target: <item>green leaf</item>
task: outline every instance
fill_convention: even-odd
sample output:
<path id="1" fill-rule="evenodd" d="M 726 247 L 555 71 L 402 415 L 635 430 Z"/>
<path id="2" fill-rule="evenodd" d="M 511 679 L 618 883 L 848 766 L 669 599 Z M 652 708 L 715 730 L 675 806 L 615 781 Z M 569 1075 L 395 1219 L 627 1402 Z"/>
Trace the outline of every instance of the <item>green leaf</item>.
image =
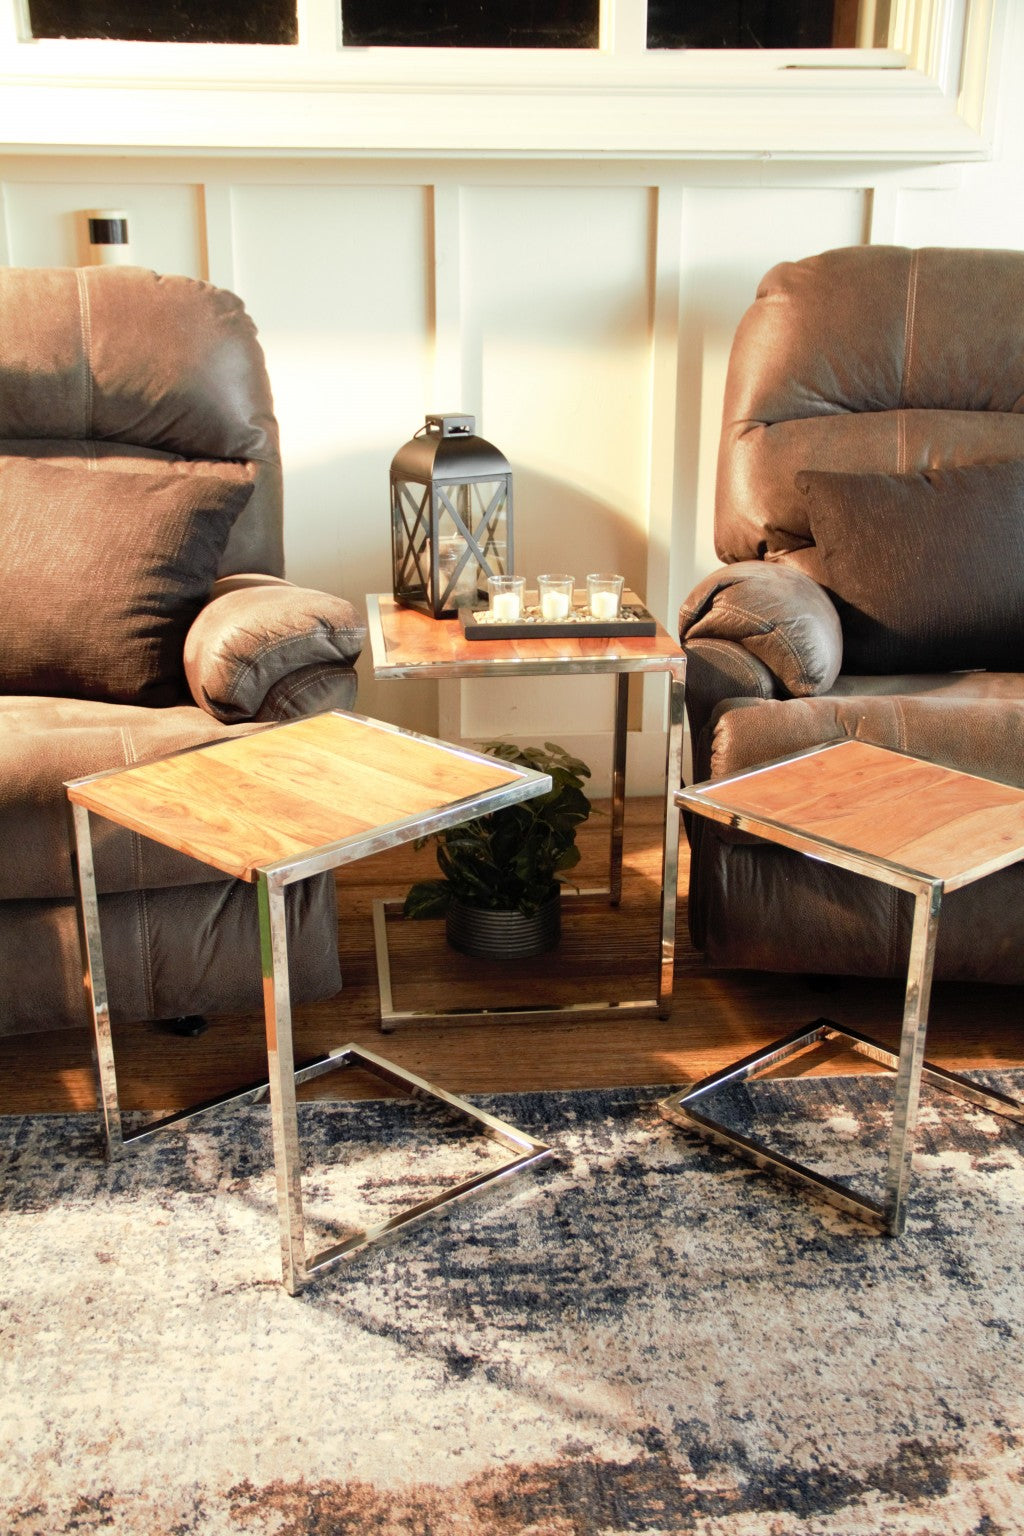
<path id="1" fill-rule="evenodd" d="M 444 879 L 414 886 L 407 899 L 408 915 L 439 916 L 451 896 L 486 909 L 532 911 L 557 888 L 557 872 L 573 868 L 581 859 L 575 844 L 576 829 L 590 816 L 592 808 L 582 786 L 591 776 L 588 766 L 553 742 L 527 749 L 502 740 L 487 744 L 484 750 L 503 761 L 551 775 L 552 788 L 545 793 L 434 835 L 437 861 Z"/>
<path id="2" fill-rule="evenodd" d="M 451 888 L 446 880 L 416 883 L 407 893 L 403 909 L 404 917 L 410 919 L 422 919 L 443 917 L 447 911 L 451 897 Z"/>

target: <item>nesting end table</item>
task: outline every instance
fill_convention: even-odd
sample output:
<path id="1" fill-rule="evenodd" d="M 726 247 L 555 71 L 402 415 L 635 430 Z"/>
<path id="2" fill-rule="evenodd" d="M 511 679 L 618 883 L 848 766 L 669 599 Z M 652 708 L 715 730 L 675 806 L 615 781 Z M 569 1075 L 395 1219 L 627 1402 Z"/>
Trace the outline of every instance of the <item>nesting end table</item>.
<path id="1" fill-rule="evenodd" d="M 551 777 L 356 715 L 333 711 L 225 741 L 200 746 L 157 761 L 73 781 L 66 786 L 72 810 L 73 842 L 88 1011 L 94 1032 L 99 1093 L 109 1156 L 209 1109 L 270 1097 L 280 1227 L 283 1284 L 294 1295 L 308 1279 L 439 1209 L 551 1157 L 553 1149 L 362 1047 L 347 1045 L 295 1068 L 289 986 L 285 894 L 289 884 L 550 790 Z M 89 819 L 92 812 L 257 886 L 268 1061 L 268 1080 L 181 1111 L 131 1133 L 124 1129 L 119 1104 Z M 308 1255 L 305 1236 L 295 1084 L 347 1066 L 358 1066 L 412 1096 L 431 1098 L 513 1152 L 511 1159 L 317 1255 Z"/>
<path id="2" fill-rule="evenodd" d="M 392 998 L 387 921 L 400 915 L 403 903 L 379 899 L 374 910 L 382 1031 L 389 1032 L 402 1024 L 448 1020 L 514 1021 L 631 1013 L 670 1016 L 674 983 L 680 818 L 674 795 L 682 779 L 685 675 L 686 660 L 678 640 L 657 624 L 654 636 L 574 637 L 570 628 L 560 637 L 467 641 L 459 619 L 439 620 L 400 605 L 389 594 L 369 594 L 365 600 L 375 677 L 381 679 L 488 680 L 608 675 L 615 679 L 608 887 L 585 892 L 589 896 L 605 896 L 614 908 L 621 900 L 627 752 L 627 715 L 630 676 L 664 674 L 668 683 L 659 936 L 652 990 L 645 996 L 582 1003 L 533 1005 L 525 1011 L 513 1005 L 459 1010 L 396 1009 Z M 624 602 L 639 602 L 635 593 L 626 592 Z"/>
<path id="3" fill-rule="evenodd" d="M 935 952 L 943 895 L 1024 859 L 1024 790 L 856 740 L 842 740 L 676 792 L 677 804 L 694 813 L 912 894 L 915 903 L 899 1054 L 878 1042 L 826 1020 L 818 1020 L 660 1103 L 661 1113 L 810 1188 L 832 1204 L 893 1235 L 903 1231 L 921 1079 L 1001 1114 L 1024 1121 L 1024 1104 L 923 1061 Z M 839 1040 L 897 1073 L 883 1201 L 875 1201 L 725 1126 L 707 1111 L 717 1089 L 747 1079 L 798 1054 L 820 1040 Z"/>

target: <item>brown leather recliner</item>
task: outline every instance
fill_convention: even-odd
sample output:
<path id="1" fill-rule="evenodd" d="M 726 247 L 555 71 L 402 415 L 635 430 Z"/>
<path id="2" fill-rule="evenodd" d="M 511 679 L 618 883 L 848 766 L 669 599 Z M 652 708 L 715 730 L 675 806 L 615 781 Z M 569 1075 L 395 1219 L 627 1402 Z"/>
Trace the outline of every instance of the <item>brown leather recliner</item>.
<path id="1" fill-rule="evenodd" d="M 0 1034 L 85 1024 L 64 781 L 355 701 L 355 663 L 366 631 L 349 602 L 283 580 L 282 487 L 277 428 L 262 351 L 240 298 L 203 282 L 131 268 L 0 270 L 0 828 Z M 258 1007 L 262 999 L 254 889 L 106 822 L 93 823 L 112 1016 L 129 1022 Z M 301 1001 L 330 995 L 340 987 L 334 881 L 326 875 L 291 892 L 292 992 Z"/>
<path id="2" fill-rule="evenodd" d="M 725 565 L 698 585 L 680 609 L 696 781 L 721 776 L 819 743 L 852 736 L 1024 787 L 1024 252 L 857 246 L 778 266 L 767 274 L 735 337 L 727 379 L 716 501 L 716 547 Z M 888 888 L 700 820 L 691 823 L 690 925 L 694 940 L 714 966 L 836 974 L 903 975 L 909 939 L 910 901 Z M 936 963 L 936 975 L 995 982 L 1024 982 L 1024 869 L 1019 865 L 946 897 Z"/>

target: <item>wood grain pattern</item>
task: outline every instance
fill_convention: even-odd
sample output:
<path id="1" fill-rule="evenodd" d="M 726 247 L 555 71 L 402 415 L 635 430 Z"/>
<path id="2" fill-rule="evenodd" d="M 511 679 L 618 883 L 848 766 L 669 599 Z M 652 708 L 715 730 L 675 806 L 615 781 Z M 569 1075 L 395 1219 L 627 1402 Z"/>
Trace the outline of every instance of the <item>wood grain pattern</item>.
<path id="1" fill-rule="evenodd" d="M 482 668 L 486 665 L 505 664 L 511 668 L 531 665 L 554 671 L 591 659 L 613 671 L 615 661 L 638 665 L 646 659 L 656 664 L 683 656 L 678 641 L 660 626 L 654 637 L 522 639 L 494 641 L 467 641 L 458 620 L 438 621 L 416 611 L 399 606 L 389 594 L 379 594 L 378 600 L 387 658 L 382 662 L 375 657 L 377 675 L 386 676 L 392 667 L 400 672 Z M 627 593 L 627 600 L 637 600 L 635 594 Z"/>
<path id="2" fill-rule="evenodd" d="M 460 750 L 340 714 L 327 714 L 223 742 L 70 787 L 69 798 L 101 815 L 244 880 L 253 880 L 257 868 L 342 841 L 380 827 L 416 821 L 441 808 L 517 782 L 524 774 L 508 764 L 467 758 Z"/>
<path id="3" fill-rule="evenodd" d="M 847 741 L 707 788 L 707 799 L 755 821 L 763 817 L 794 829 L 898 864 L 954 889 L 1024 857 L 1024 791 L 858 741 Z"/>

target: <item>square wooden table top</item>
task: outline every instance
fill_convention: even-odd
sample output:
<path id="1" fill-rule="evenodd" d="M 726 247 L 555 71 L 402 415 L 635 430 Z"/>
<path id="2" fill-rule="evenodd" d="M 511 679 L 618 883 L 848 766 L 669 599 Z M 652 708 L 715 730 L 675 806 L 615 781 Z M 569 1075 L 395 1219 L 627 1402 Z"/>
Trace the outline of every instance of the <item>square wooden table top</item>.
<path id="1" fill-rule="evenodd" d="M 67 791 L 71 801 L 167 846 L 190 855 L 237 878 L 253 881 L 259 869 L 352 841 L 352 857 L 413 837 L 431 819 L 473 797 L 530 785 L 544 776 L 360 717 L 332 712 L 189 750 L 153 762 L 72 782 Z M 380 833 L 374 848 L 366 842 Z"/>
<path id="2" fill-rule="evenodd" d="M 507 671 L 521 675 L 551 673 L 637 671 L 659 671 L 684 662 L 679 643 L 659 624 L 655 636 L 640 637 L 572 638 L 570 634 L 552 639 L 467 640 L 459 619 L 441 620 L 397 604 L 391 594 L 369 594 L 366 600 L 375 676 L 380 677 L 444 676 L 455 677 Z M 640 602 L 634 593 L 626 592 L 623 600 Z"/>
<path id="3" fill-rule="evenodd" d="M 700 806 L 706 815 L 791 847 L 809 841 L 826 853 L 830 849 L 864 855 L 953 890 L 1024 858 L 1024 790 L 859 741 L 849 740 L 830 744 L 730 777 L 681 790 L 677 799 L 685 807 Z"/>

